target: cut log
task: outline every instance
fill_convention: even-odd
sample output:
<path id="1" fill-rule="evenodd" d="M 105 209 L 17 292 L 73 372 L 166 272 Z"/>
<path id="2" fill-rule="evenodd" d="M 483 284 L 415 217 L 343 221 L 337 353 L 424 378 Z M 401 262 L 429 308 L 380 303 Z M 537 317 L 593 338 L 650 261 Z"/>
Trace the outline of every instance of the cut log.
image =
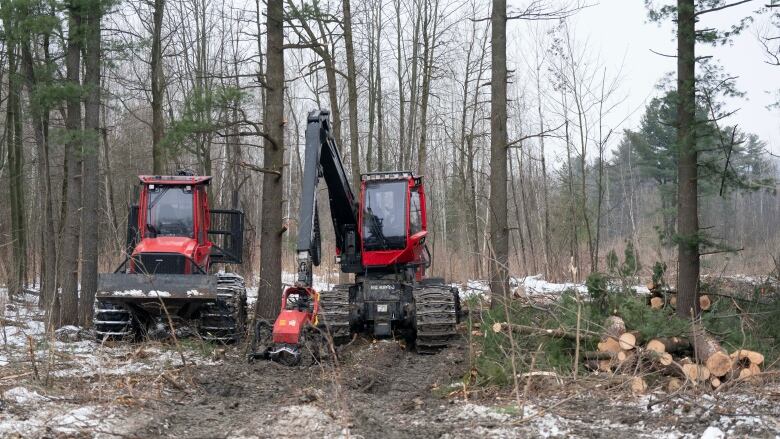
<path id="1" fill-rule="evenodd" d="M 610 338 L 614 339 L 618 339 L 626 330 L 625 324 L 622 318 L 618 316 L 609 316 L 605 321 L 601 341 L 604 341 Z"/>
<path id="2" fill-rule="evenodd" d="M 588 360 L 612 360 L 616 358 L 615 354 L 611 352 L 596 352 L 589 351 L 581 353 L 584 359 Z"/>
<path id="3" fill-rule="evenodd" d="M 624 351 L 622 351 L 617 354 L 617 358 L 618 362 L 622 363 L 626 361 L 629 357 L 629 356 L 628 352 Z"/>
<path id="4" fill-rule="evenodd" d="M 668 366 L 672 364 L 673 362 L 673 358 L 671 354 L 665 352 L 660 355 L 658 360 L 660 364 L 664 366 Z"/>
<path id="5" fill-rule="evenodd" d="M 641 334 L 637 331 L 630 331 L 622 334 L 619 338 L 619 344 L 622 350 L 631 350 L 636 348 L 642 340 Z"/>
<path id="6" fill-rule="evenodd" d="M 608 338 L 603 341 L 598 343 L 597 347 L 598 351 L 603 352 L 608 352 L 617 354 L 622 351 L 620 344 L 618 340 L 613 338 Z"/>
<path id="7" fill-rule="evenodd" d="M 675 307 L 677 302 L 677 298 L 676 296 L 672 296 L 669 302 L 671 306 Z"/>
<path id="8" fill-rule="evenodd" d="M 753 374 L 753 372 L 748 368 L 744 368 L 740 370 L 739 377 L 741 379 L 746 379 L 752 376 Z"/>
<path id="9" fill-rule="evenodd" d="M 706 333 L 703 327 L 699 325 L 695 325 L 692 330 L 692 339 L 697 357 L 709 370 L 714 376 L 721 377 L 727 374 L 732 367 L 733 362 L 729 355 L 720 345 L 715 338 Z"/>
<path id="10" fill-rule="evenodd" d="M 657 309 L 662 309 L 664 305 L 664 299 L 660 297 L 652 297 L 650 300 L 650 305 L 652 309 L 659 310 Z"/>
<path id="11" fill-rule="evenodd" d="M 740 360 L 748 359 L 749 363 L 752 364 L 759 365 L 763 363 L 765 357 L 761 353 L 753 351 L 742 349 L 744 350 L 738 350 L 730 354 L 731 359 Z"/>
<path id="12" fill-rule="evenodd" d="M 705 364 L 710 371 L 715 376 L 721 377 L 725 375 L 730 371 L 733 366 L 733 363 L 731 359 L 726 353 L 721 351 L 713 352 L 706 360 Z"/>
<path id="13" fill-rule="evenodd" d="M 639 377 L 634 377 L 631 381 L 631 389 L 633 393 L 638 394 L 644 394 L 647 390 L 647 384 L 643 378 Z"/>
<path id="14" fill-rule="evenodd" d="M 702 295 L 700 296 L 699 297 L 699 304 L 702 311 L 706 311 L 710 309 L 712 303 L 710 298 L 706 295 Z"/>
<path id="15" fill-rule="evenodd" d="M 671 377 L 667 383 L 666 388 L 666 389 L 668 393 L 673 393 L 679 390 L 682 386 L 682 381 L 677 378 L 673 377 L 672 378 Z"/>
<path id="16" fill-rule="evenodd" d="M 612 368 L 612 363 L 614 363 L 610 360 L 599 360 L 598 363 L 598 370 L 600 371 L 607 372 L 611 372 Z"/>
<path id="17" fill-rule="evenodd" d="M 683 364 L 682 367 L 683 372 L 687 378 L 691 381 L 696 382 L 704 382 L 710 377 L 710 373 L 709 369 L 705 366 L 694 364 Z"/>
<path id="18" fill-rule="evenodd" d="M 755 376 L 760 374 L 760 367 L 756 364 L 752 364 L 752 362 L 748 368 L 749 369 L 751 373 L 751 376 Z"/>
<path id="19" fill-rule="evenodd" d="M 648 342 L 646 348 L 648 351 L 655 352 L 660 354 L 665 353 L 665 348 L 664 344 L 660 341 L 656 339 L 653 339 Z"/>
<path id="20" fill-rule="evenodd" d="M 662 338 L 656 338 L 649 341 L 647 345 L 647 349 L 653 351 L 660 353 L 668 352 L 673 353 L 686 349 L 690 347 L 690 342 L 686 339 L 679 337 L 666 337 Z"/>
<path id="21" fill-rule="evenodd" d="M 710 383 L 714 390 L 721 386 L 721 380 L 717 377 L 711 377 L 710 379 Z"/>

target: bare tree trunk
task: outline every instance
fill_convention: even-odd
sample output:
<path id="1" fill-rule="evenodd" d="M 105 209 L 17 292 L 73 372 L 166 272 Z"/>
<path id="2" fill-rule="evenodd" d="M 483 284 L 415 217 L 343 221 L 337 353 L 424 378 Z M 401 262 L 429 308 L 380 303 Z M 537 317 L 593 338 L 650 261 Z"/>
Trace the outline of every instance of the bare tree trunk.
<path id="1" fill-rule="evenodd" d="M 262 200 L 263 211 L 261 223 L 261 241 L 263 245 L 261 254 L 260 281 L 256 306 L 256 316 L 267 319 L 273 319 L 279 313 L 282 289 L 281 277 L 282 245 L 283 186 L 284 138 L 284 74 L 283 41 L 284 37 L 283 22 L 283 0 L 269 0 L 267 11 L 266 83 L 267 87 L 264 115 L 263 121 L 267 136 L 264 140 L 263 166 L 268 169 L 278 171 L 279 175 L 264 172 Z"/>
<path id="2" fill-rule="evenodd" d="M 326 76 L 332 123 L 332 132 L 340 153 L 343 155 L 344 149 L 341 128 L 341 116 L 340 107 L 338 101 L 338 86 L 336 74 L 336 66 L 333 53 L 330 48 L 323 45 L 319 40 L 328 40 L 328 35 L 323 22 L 325 18 L 316 1 L 313 5 L 314 18 L 317 22 L 321 38 L 317 38 L 307 21 L 311 14 L 303 14 L 291 0 L 286 0 L 290 10 L 290 15 L 298 17 L 301 26 L 306 35 L 304 36 L 297 27 L 292 27 L 299 37 L 315 45 L 311 48 L 319 55 L 323 62 Z"/>
<path id="3" fill-rule="evenodd" d="M 55 241 L 56 237 L 53 214 L 51 185 L 48 148 L 45 132 L 43 113 L 45 111 L 33 97 L 38 89 L 38 79 L 36 78 L 33 58 L 28 42 L 24 41 L 22 45 L 22 53 L 25 81 L 28 93 L 33 132 L 36 146 L 38 179 L 37 187 L 41 201 L 42 212 L 41 267 L 41 281 L 39 306 L 43 307 L 48 316 L 50 312 L 50 306 L 56 290 L 56 252 Z"/>
<path id="4" fill-rule="evenodd" d="M 419 9 L 416 12 L 415 25 L 413 33 L 412 44 L 411 74 L 409 78 L 410 84 L 409 109 L 407 124 L 406 144 L 402 144 L 404 161 L 402 169 L 412 169 L 413 165 L 412 161 L 413 151 L 413 139 L 415 139 L 416 125 L 418 90 L 418 86 L 419 44 L 419 32 L 422 14 Z"/>
<path id="5" fill-rule="evenodd" d="M 371 6 L 366 8 L 366 31 L 371 37 L 368 43 L 368 73 L 367 77 L 368 97 L 368 127 L 367 144 L 365 156 L 365 168 L 366 172 L 370 172 L 374 169 L 373 154 L 376 105 L 376 78 L 374 70 L 378 63 L 378 57 L 375 51 L 376 47 L 374 40 L 375 39 L 374 28 L 376 22 L 375 18 L 376 10 L 375 0 L 371 0 Z"/>
<path id="6" fill-rule="evenodd" d="M 678 96 L 677 109 L 677 141 L 679 149 L 678 174 L 678 232 L 680 240 L 678 246 L 678 261 L 679 265 L 677 307 L 677 313 L 680 317 L 689 318 L 693 315 L 698 315 L 700 311 L 697 296 L 700 267 L 699 253 L 698 192 L 698 182 L 697 155 L 695 132 L 695 24 L 696 20 L 694 0 L 677 0 L 677 9 L 678 68 L 677 77 Z"/>
<path id="7" fill-rule="evenodd" d="M 536 256 L 533 241 L 533 237 L 529 212 L 531 211 L 528 200 L 529 198 L 526 193 L 526 183 L 523 170 L 522 151 L 517 154 L 518 158 L 518 165 L 520 180 L 520 188 L 522 203 L 523 204 L 524 222 L 528 236 L 528 241 L 532 264 L 533 271 L 536 273 L 538 270 Z M 522 235 L 522 225 L 518 220 L 519 233 Z M 511 162 L 511 154 L 509 159 Z"/>
<path id="8" fill-rule="evenodd" d="M 9 69 L 9 91 L 6 105 L 7 155 L 11 225 L 12 255 L 11 273 L 8 292 L 9 297 L 14 297 L 22 292 L 26 270 L 26 237 L 25 214 L 26 208 L 24 200 L 23 176 L 22 121 L 20 92 L 21 88 L 18 78 L 18 62 L 15 43 L 9 39 L 6 43 Z"/>
<path id="9" fill-rule="evenodd" d="M 569 126 L 568 109 L 565 91 L 562 90 L 562 98 L 564 115 L 565 139 L 567 158 L 568 184 L 569 206 L 571 226 L 570 251 L 570 256 L 572 264 L 579 271 L 579 256 L 578 233 L 576 210 L 576 198 L 574 190 L 574 183 L 573 166 L 571 150 L 571 141 L 569 131 Z M 578 279 L 576 273 L 572 273 L 572 281 L 577 283 Z"/>
<path id="10" fill-rule="evenodd" d="M 163 108 L 162 110 L 165 89 L 162 66 L 162 25 L 165 7 L 165 0 L 154 0 L 152 46 L 150 68 L 151 66 L 152 124 L 152 140 L 153 174 L 158 175 L 165 173 L 166 159 L 166 155 L 161 144 L 164 137 L 164 125 Z"/>
<path id="11" fill-rule="evenodd" d="M 90 8 L 87 12 L 84 29 L 85 43 L 85 72 L 84 85 L 87 93 L 85 105 L 85 131 L 84 135 L 82 184 L 83 206 L 81 210 L 82 246 L 81 275 L 81 293 L 79 297 L 79 315 L 80 325 L 84 327 L 91 326 L 92 321 L 94 296 L 97 289 L 99 223 L 98 216 L 99 184 L 98 180 L 99 164 L 98 155 L 101 137 L 100 133 L 101 43 L 102 2 L 90 2 Z"/>
<path id="12" fill-rule="evenodd" d="M 550 226 L 549 211 L 549 195 L 547 173 L 545 151 L 545 138 L 543 134 L 539 139 L 540 145 L 540 160 L 542 176 L 543 207 L 544 213 L 543 226 L 542 228 L 543 232 L 541 238 L 543 243 L 545 267 L 544 272 L 546 279 L 550 279 L 550 272 L 551 268 L 550 259 L 550 241 L 549 230 Z M 545 133 L 545 127 L 542 109 L 541 69 L 541 65 L 537 65 L 536 74 L 536 81 L 538 97 L 537 102 L 537 107 L 540 129 L 539 133 Z"/>
<path id="13" fill-rule="evenodd" d="M 354 56 L 354 49 L 352 37 L 352 18 L 350 0 L 343 0 L 344 26 L 344 34 L 346 50 L 347 66 L 347 76 L 348 102 L 350 114 L 350 138 L 351 164 L 351 169 L 354 187 L 360 187 L 360 163 L 359 140 L 358 124 L 357 103 L 358 98 L 357 93 L 357 75 Z"/>
<path id="14" fill-rule="evenodd" d="M 404 169 L 405 131 L 405 96 L 403 83 L 404 75 L 404 71 L 402 67 L 405 61 L 403 54 L 401 18 L 401 0 L 394 0 L 395 11 L 396 15 L 396 45 L 397 51 L 396 55 L 397 59 L 397 77 L 399 92 L 399 128 L 398 132 L 399 140 L 398 169 Z"/>
<path id="15" fill-rule="evenodd" d="M 382 89 L 382 65 L 381 48 L 382 28 L 383 24 L 382 17 L 382 0 L 379 0 L 380 4 L 376 11 L 376 19 L 375 24 L 376 30 L 375 45 L 376 43 L 375 52 L 376 64 L 375 71 L 376 77 L 375 81 L 376 93 L 376 108 L 377 130 L 376 150 L 377 152 L 377 165 L 376 170 L 380 171 L 384 171 L 384 127 L 383 112 Z"/>
<path id="16" fill-rule="evenodd" d="M 479 233 L 478 208 L 478 203 L 476 191 L 476 179 L 474 163 L 476 153 L 474 150 L 474 138 L 473 134 L 469 134 L 467 144 L 467 165 L 468 201 L 468 227 L 471 237 L 471 258 L 474 263 L 474 274 L 480 279 L 482 275 L 482 270 Z"/>
<path id="17" fill-rule="evenodd" d="M 510 294 L 508 274 L 508 239 L 507 212 L 507 74 L 506 59 L 506 27 L 507 21 L 505 0 L 493 0 L 491 23 L 492 40 L 491 61 L 492 70 L 491 85 L 491 133 L 490 182 L 490 241 L 492 249 L 491 256 L 490 284 L 493 295 L 506 300 Z M 502 300 L 493 300 L 491 307 L 498 307 Z"/>
<path id="18" fill-rule="evenodd" d="M 421 132 L 418 150 L 418 174 L 423 175 L 427 174 L 427 119 L 430 88 L 433 72 L 433 64 L 436 42 L 438 18 L 438 1 L 434 1 L 434 7 L 432 13 L 429 9 L 428 1 L 426 0 L 424 8 L 425 11 L 423 23 L 423 81 L 422 86 L 420 128 Z M 432 31 L 428 32 L 432 22 L 433 24 Z"/>
<path id="19" fill-rule="evenodd" d="M 67 209 L 65 213 L 62 250 L 62 267 L 63 285 L 61 299 L 60 319 L 56 327 L 67 325 L 78 325 L 78 275 L 80 224 L 80 211 L 82 206 L 81 179 L 82 136 L 81 123 L 80 75 L 80 63 L 82 22 L 81 11 L 78 7 L 70 7 L 69 12 L 69 35 L 66 56 L 67 80 L 71 88 L 71 92 L 67 99 L 67 117 L 65 123 L 68 134 L 68 140 L 66 144 L 66 153 L 68 162 L 67 177 L 68 182 L 67 193 Z"/>
<path id="20" fill-rule="evenodd" d="M 522 267 L 523 273 L 527 273 L 527 264 L 525 242 L 521 220 L 521 214 L 517 195 L 516 186 L 514 180 L 515 171 L 513 168 L 512 152 L 509 152 L 509 168 L 510 182 L 509 182 L 512 194 L 512 198 L 517 226 L 517 230 L 520 242 L 520 247 L 519 252 L 521 257 L 519 258 L 518 262 L 522 262 Z M 522 167 L 520 167 L 520 174 L 522 177 Z M 522 178 L 520 184 L 522 190 Z M 528 209 L 527 208 L 524 204 L 524 209 Z M 533 251 L 532 253 L 532 259 L 533 257 Z"/>

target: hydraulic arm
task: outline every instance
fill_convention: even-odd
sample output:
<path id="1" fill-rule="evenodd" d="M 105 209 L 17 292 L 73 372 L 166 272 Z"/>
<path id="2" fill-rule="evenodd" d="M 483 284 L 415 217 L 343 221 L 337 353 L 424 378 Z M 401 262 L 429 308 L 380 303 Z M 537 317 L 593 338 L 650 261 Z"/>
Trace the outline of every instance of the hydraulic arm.
<path id="1" fill-rule="evenodd" d="M 356 273 L 362 270 L 359 245 L 360 240 L 358 226 L 359 210 L 346 171 L 340 157 L 337 146 L 330 130 L 329 110 L 316 110 L 309 113 L 305 135 L 305 159 L 302 186 L 297 249 L 298 276 L 297 283 L 299 287 L 310 287 L 312 283 L 312 265 L 317 266 L 321 261 L 321 248 L 317 200 L 316 196 L 320 178 L 324 178 L 328 189 L 331 214 L 336 240 L 336 247 L 343 272 Z"/>

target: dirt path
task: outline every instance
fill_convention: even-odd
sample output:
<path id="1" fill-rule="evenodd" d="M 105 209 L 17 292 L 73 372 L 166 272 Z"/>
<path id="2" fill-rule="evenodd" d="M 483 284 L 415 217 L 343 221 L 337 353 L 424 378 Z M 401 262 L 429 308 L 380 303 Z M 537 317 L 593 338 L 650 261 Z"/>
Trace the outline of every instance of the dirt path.
<path id="1" fill-rule="evenodd" d="M 340 368 L 318 366 L 289 368 L 265 361 L 248 364 L 237 356 L 230 357 L 219 367 L 198 367 L 193 372 L 193 381 L 198 385 L 191 394 L 179 394 L 144 411 L 151 415 L 146 425 L 132 433 L 142 436 L 193 437 L 273 437 L 286 436 L 309 437 L 338 436 L 349 431 L 352 435 L 367 437 L 439 437 L 451 430 L 447 420 L 435 414 L 449 403 L 438 396 L 446 386 L 462 377 L 466 369 L 462 347 L 456 347 L 435 356 L 421 356 L 407 351 L 397 343 L 389 341 L 351 346 L 341 358 L 342 363 Z"/>

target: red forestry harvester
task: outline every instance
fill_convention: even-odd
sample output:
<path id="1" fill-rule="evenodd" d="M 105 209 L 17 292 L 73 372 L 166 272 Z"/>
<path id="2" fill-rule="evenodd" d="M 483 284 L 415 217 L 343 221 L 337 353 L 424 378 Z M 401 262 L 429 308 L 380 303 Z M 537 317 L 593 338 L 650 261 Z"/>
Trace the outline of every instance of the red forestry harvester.
<path id="1" fill-rule="evenodd" d="M 369 332 L 378 338 L 400 333 L 414 343 L 418 353 L 434 353 L 450 344 L 455 337 L 460 311 L 458 291 L 444 283 L 443 279 L 426 278 L 425 271 L 430 265 L 430 254 L 426 246 L 427 230 L 425 194 L 422 177 L 405 171 L 369 173 L 362 175 L 359 199 L 355 198 L 330 128 L 329 111 L 313 111 L 308 115 L 305 139 L 305 159 L 301 193 L 297 250 L 298 275 L 296 285 L 285 290 L 281 313 L 272 327 L 269 322 L 259 321 L 255 331 L 255 356 L 275 358 L 291 365 L 299 361 L 303 347 L 323 333 L 328 333 L 336 344 L 350 339 L 353 332 Z M 312 267 L 321 264 L 320 228 L 316 194 L 321 176 L 325 181 L 329 195 L 330 210 L 336 238 L 336 260 L 343 272 L 355 274 L 355 283 L 337 285 L 330 291 L 314 292 Z"/>
<path id="2" fill-rule="evenodd" d="M 209 208 L 206 188 L 212 178 L 208 176 L 197 176 L 185 171 L 175 176 L 140 176 L 140 196 L 137 204 L 130 206 L 127 233 L 127 257 L 113 274 L 99 274 L 93 321 L 97 339 L 114 338 L 132 339 L 144 335 L 157 338 L 169 336 L 172 328 L 179 336 L 196 332 L 205 339 L 223 342 L 237 341 L 244 332 L 246 317 L 246 293 L 243 278 L 231 273 L 209 274 L 216 263 L 240 264 L 242 260 L 243 228 L 243 212 L 236 210 L 217 210 Z"/>

